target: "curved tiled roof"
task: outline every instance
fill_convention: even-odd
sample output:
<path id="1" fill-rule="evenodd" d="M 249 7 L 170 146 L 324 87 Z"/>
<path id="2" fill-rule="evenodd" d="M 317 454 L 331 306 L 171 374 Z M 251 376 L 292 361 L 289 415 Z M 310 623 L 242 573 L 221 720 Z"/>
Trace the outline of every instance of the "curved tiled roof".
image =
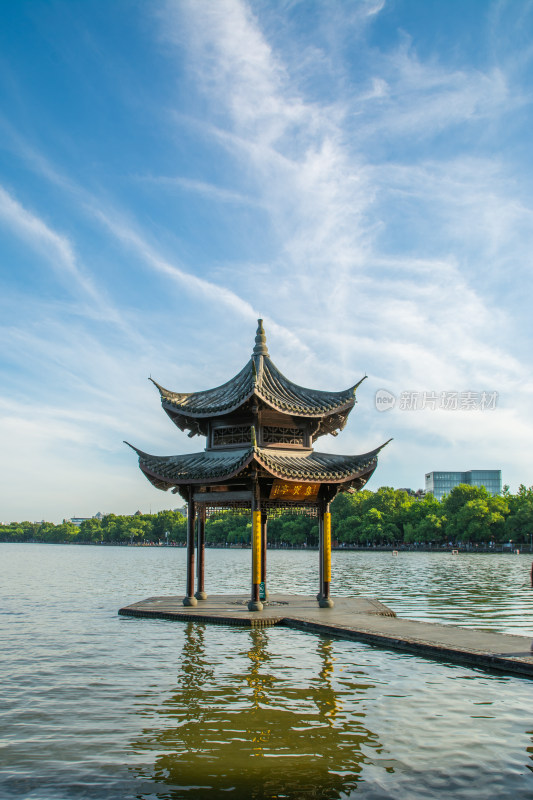
<path id="1" fill-rule="evenodd" d="M 251 396 L 253 383 L 252 360 L 233 378 L 222 385 L 213 389 L 192 393 L 178 393 L 167 390 L 151 379 L 159 390 L 163 405 L 168 407 L 188 417 L 210 417 L 229 412 L 239 407 Z"/>
<path id="2" fill-rule="evenodd" d="M 259 377 L 256 393 L 262 399 L 275 408 L 290 414 L 299 416 L 318 417 L 331 414 L 348 406 L 351 410 L 355 402 L 355 390 L 357 385 L 340 392 L 333 392 L 309 389 L 300 386 L 292 382 L 282 374 L 268 357 L 263 357 L 263 368 Z"/>
<path id="3" fill-rule="evenodd" d="M 384 445 L 364 455 L 345 455 L 318 453 L 312 451 L 298 452 L 254 447 L 216 452 L 210 451 L 192 454 L 169 456 L 153 456 L 130 445 L 139 455 L 139 466 L 148 478 L 157 488 L 166 489 L 176 486 L 229 479 L 236 475 L 254 461 L 273 476 L 290 481 L 334 483 L 345 483 L 373 470 L 377 464 L 377 455 Z"/>
<path id="4" fill-rule="evenodd" d="M 170 411 L 186 417 L 198 418 L 213 417 L 229 413 L 237 409 L 254 395 L 271 407 L 280 411 L 294 416 L 318 418 L 344 410 L 348 413 L 355 403 L 355 390 L 361 382 L 345 390 L 338 392 L 315 390 L 302 387 L 292 382 L 281 373 L 268 356 L 260 356 L 261 362 L 257 370 L 256 359 L 252 358 L 236 376 L 221 386 L 209 390 L 192 393 L 177 393 L 166 389 L 152 380 L 159 390 L 163 406 Z"/>
<path id="5" fill-rule="evenodd" d="M 213 451 L 171 456 L 156 456 L 148 454 L 130 445 L 136 451 L 139 457 L 139 466 L 149 479 L 155 478 L 165 485 L 157 487 L 167 489 L 171 486 L 228 478 L 245 467 L 253 455 L 253 448 L 215 452 Z"/>
<path id="6" fill-rule="evenodd" d="M 292 450 L 288 452 L 258 448 L 256 454 L 257 461 L 271 473 L 277 477 L 291 481 L 338 483 L 353 479 L 363 472 L 367 471 L 376 461 L 380 448 L 364 455 L 342 455 L 311 452 L 296 455 Z"/>
<path id="7" fill-rule="evenodd" d="M 315 421 L 312 432 L 313 438 L 329 433 L 336 435 L 338 430 L 342 430 L 355 403 L 355 391 L 364 378 L 352 387 L 339 392 L 334 392 L 310 389 L 295 384 L 283 375 L 271 360 L 268 352 L 262 320 L 259 321 L 252 357 L 240 372 L 227 382 L 212 389 L 190 393 L 181 393 L 168 390 L 150 378 L 159 390 L 163 408 L 175 424 L 182 430 L 190 430 L 189 436 L 208 434 L 208 420 L 236 412 L 251 400 L 263 402 L 266 406 L 288 416 L 304 418 Z"/>

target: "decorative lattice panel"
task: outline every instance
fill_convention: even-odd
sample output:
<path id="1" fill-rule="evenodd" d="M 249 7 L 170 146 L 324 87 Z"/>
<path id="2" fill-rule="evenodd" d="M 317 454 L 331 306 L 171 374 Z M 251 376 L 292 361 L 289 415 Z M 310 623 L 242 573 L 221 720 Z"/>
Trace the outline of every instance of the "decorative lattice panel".
<path id="1" fill-rule="evenodd" d="M 213 446 L 221 446 L 235 444 L 247 444 L 251 442 L 251 433 L 250 426 L 234 426 L 222 427 L 213 429 Z"/>
<path id="2" fill-rule="evenodd" d="M 268 444 L 286 444 L 303 445 L 304 443 L 303 431 L 299 428 L 289 427 L 284 427 L 264 426 L 262 432 L 263 443 Z"/>
<path id="3" fill-rule="evenodd" d="M 291 503 L 287 503 L 267 501 L 261 501 L 261 511 L 266 512 L 269 518 L 274 518 L 287 513 L 314 517 L 318 517 L 318 506 L 314 505 L 299 505 Z M 219 505 L 211 504 L 205 506 L 206 517 L 226 512 L 242 515 L 251 515 L 250 503 L 231 503 L 227 502 Z"/>
<path id="4" fill-rule="evenodd" d="M 217 505 L 212 504 L 208 505 L 206 503 L 205 509 L 206 517 L 209 518 L 210 516 L 220 514 L 225 512 L 229 512 L 233 514 L 246 515 L 250 515 L 251 511 L 250 504 L 240 503 L 228 503 Z"/>
<path id="5" fill-rule="evenodd" d="M 319 510 L 317 505 L 299 505 L 291 503 L 287 503 L 271 501 L 263 501 L 261 504 L 261 510 L 266 511 L 269 518 L 273 518 L 288 513 L 299 515 L 314 517 L 318 516 Z"/>

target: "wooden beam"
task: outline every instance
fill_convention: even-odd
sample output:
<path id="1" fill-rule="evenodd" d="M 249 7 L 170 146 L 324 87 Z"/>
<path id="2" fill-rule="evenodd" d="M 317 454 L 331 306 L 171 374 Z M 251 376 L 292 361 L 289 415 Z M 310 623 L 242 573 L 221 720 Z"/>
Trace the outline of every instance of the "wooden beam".
<path id="1" fill-rule="evenodd" d="M 242 491 L 214 492 L 194 492 L 193 499 L 195 503 L 202 503 L 233 502 L 252 501 L 252 492 L 244 490 Z"/>

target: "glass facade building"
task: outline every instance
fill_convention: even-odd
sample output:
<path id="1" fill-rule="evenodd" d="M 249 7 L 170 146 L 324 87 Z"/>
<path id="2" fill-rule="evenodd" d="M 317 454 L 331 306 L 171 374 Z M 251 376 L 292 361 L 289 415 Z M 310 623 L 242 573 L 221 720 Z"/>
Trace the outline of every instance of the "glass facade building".
<path id="1" fill-rule="evenodd" d="M 425 474 L 425 487 L 426 493 L 431 493 L 440 501 L 444 495 L 449 494 L 454 487 L 460 484 L 465 484 L 479 487 L 484 486 L 491 495 L 496 495 L 501 494 L 502 488 L 501 470 L 471 470 L 464 472 L 458 472 L 436 471 Z"/>

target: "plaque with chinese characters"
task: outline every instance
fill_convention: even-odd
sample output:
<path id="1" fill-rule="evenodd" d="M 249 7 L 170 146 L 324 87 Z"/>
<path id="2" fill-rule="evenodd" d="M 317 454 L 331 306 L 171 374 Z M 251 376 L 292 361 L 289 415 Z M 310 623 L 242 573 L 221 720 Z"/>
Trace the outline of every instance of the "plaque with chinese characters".
<path id="1" fill-rule="evenodd" d="M 285 500 L 296 501 L 294 500 L 316 501 L 321 483 L 308 483 L 286 482 L 275 478 L 270 494 L 270 499 Z"/>

